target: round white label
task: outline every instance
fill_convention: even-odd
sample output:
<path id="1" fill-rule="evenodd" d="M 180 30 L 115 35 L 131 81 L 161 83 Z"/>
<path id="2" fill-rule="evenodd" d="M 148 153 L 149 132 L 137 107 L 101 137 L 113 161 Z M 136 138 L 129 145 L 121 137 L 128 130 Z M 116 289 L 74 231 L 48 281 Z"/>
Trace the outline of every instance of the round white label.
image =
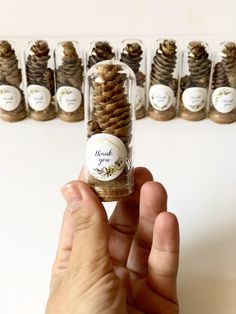
<path id="1" fill-rule="evenodd" d="M 164 85 L 158 84 L 151 86 L 150 90 L 149 91 L 149 99 L 151 104 L 155 109 L 160 111 L 164 111 L 168 109 L 173 105 L 175 104 L 175 99 L 173 90 L 169 87 Z"/>
<path id="2" fill-rule="evenodd" d="M 49 105 L 51 101 L 51 95 L 49 91 L 46 87 L 38 85 L 29 85 L 27 88 L 29 105 L 30 105 L 31 108 L 37 111 L 42 111 L 46 109 Z"/>
<path id="3" fill-rule="evenodd" d="M 136 86 L 135 101 L 135 106 L 136 110 L 140 109 L 145 103 L 145 91 L 144 87 L 138 86 Z"/>
<path id="4" fill-rule="evenodd" d="M 217 111 L 221 113 L 228 113 L 232 111 L 232 110 L 236 108 L 236 91 L 234 88 L 228 87 L 221 87 L 216 89 L 215 89 L 212 95 L 212 102 Z"/>
<path id="5" fill-rule="evenodd" d="M 81 105 L 82 97 L 81 92 L 77 89 L 73 87 L 64 86 L 59 88 L 58 89 L 56 95 L 58 103 L 62 110 L 63 110 L 66 112 L 73 112 L 77 110 L 80 106 Z"/>
<path id="6" fill-rule="evenodd" d="M 197 87 L 189 87 L 191 88 L 187 88 L 183 93 L 182 98 L 183 104 L 186 108 L 188 110 L 192 112 L 197 112 L 204 108 L 206 106 L 207 100 L 207 91 L 205 88 Z"/>
<path id="7" fill-rule="evenodd" d="M 104 134 L 100 133 L 92 136 L 88 140 L 86 147 L 86 163 L 88 170 L 92 176 L 99 180 L 104 181 L 109 181 L 114 179 L 119 176 L 122 172 L 124 168 L 126 163 L 127 153 L 126 148 L 123 142 L 118 138 L 112 135 L 108 134 Z"/>
<path id="8" fill-rule="evenodd" d="M 1 85 L 0 88 L 0 106 L 3 110 L 8 111 L 12 111 L 16 109 L 19 105 L 21 100 L 21 95 L 18 89 L 15 87 L 8 85 Z"/>

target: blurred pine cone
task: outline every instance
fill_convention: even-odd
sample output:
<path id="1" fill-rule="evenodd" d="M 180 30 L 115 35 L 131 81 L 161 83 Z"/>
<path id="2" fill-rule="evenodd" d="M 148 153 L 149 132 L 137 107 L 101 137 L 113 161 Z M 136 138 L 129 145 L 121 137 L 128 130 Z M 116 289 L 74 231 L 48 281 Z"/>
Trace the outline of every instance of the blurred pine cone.
<path id="1" fill-rule="evenodd" d="M 11 44 L 7 41 L 0 41 L 0 84 L 12 85 L 13 86 L 19 88 L 20 85 L 22 80 L 21 74 L 21 70 L 18 67 L 18 61 L 16 57 L 14 49 L 12 49 Z"/>
<path id="2" fill-rule="evenodd" d="M 176 65 L 177 53 L 177 49 L 175 41 L 171 40 L 164 40 L 163 43 L 160 43 L 159 47 L 156 51 L 156 53 L 153 59 L 152 67 L 151 72 L 151 85 L 158 84 L 163 84 L 167 86 L 172 86 L 173 73 L 175 69 Z"/>
<path id="3" fill-rule="evenodd" d="M 224 48 L 223 51 L 224 55 L 222 59 L 222 63 L 225 70 L 226 74 L 228 78 L 229 83 L 231 87 L 236 88 L 236 46 L 234 42 L 229 42 L 227 43 L 226 43 Z"/>
<path id="4" fill-rule="evenodd" d="M 124 48 L 121 54 L 121 59 L 120 61 L 128 65 L 133 71 L 136 77 L 137 85 L 140 86 L 144 86 L 145 79 L 145 75 L 141 72 L 139 71 L 140 65 L 142 59 L 143 51 L 141 47 L 138 42 L 134 42 L 129 44 L 127 44 Z"/>
<path id="5" fill-rule="evenodd" d="M 196 41 L 194 41 L 189 43 L 188 47 L 189 51 L 188 56 L 188 60 L 190 76 L 190 80 L 193 86 L 196 87 L 200 87 L 207 88 L 209 84 L 211 66 L 211 62 L 209 58 L 209 55 L 203 43 Z"/>
<path id="6" fill-rule="evenodd" d="M 95 64 L 101 61 L 110 60 L 114 58 L 115 54 L 109 42 L 103 41 L 98 41 L 100 42 L 96 42 L 91 52 L 91 54 L 88 59 L 88 68 L 92 67 Z"/>
<path id="7" fill-rule="evenodd" d="M 225 72 L 225 70 L 222 62 L 219 62 L 215 64 L 212 81 L 212 88 L 213 90 L 217 88 L 222 87 L 229 86 L 229 84 L 227 76 Z"/>
<path id="8" fill-rule="evenodd" d="M 81 89 L 83 82 L 83 70 L 82 59 L 80 58 L 79 57 L 73 44 L 73 42 L 69 41 L 62 43 L 63 51 L 62 65 L 59 66 L 56 72 L 57 74 L 57 86 L 58 88 L 62 86 L 71 86 L 78 89 Z"/>
<path id="9" fill-rule="evenodd" d="M 41 85 L 45 87 L 50 91 L 51 95 L 54 95 L 54 74 L 52 69 L 48 68 L 48 61 L 50 58 L 49 52 L 49 48 L 47 42 L 42 40 L 38 40 L 31 47 L 29 55 L 27 59 L 26 66 L 27 81 L 28 85 L 36 84 L 37 85 Z"/>
<path id="10" fill-rule="evenodd" d="M 90 121 L 88 125 L 88 132 L 91 136 L 91 131 L 94 135 L 94 130 L 97 130 L 97 133 L 108 133 L 118 137 L 127 145 L 129 144 L 131 137 L 131 105 L 128 103 L 124 85 L 126 79 L 126 75 L 120 73 L 120 66 L 116 65 L 100 65 L 97 69 L 97 78 L 93 82 L 94 94 L 93 92 L 94 113 L 93 111 L 94 118 L 93 122 Z"/>

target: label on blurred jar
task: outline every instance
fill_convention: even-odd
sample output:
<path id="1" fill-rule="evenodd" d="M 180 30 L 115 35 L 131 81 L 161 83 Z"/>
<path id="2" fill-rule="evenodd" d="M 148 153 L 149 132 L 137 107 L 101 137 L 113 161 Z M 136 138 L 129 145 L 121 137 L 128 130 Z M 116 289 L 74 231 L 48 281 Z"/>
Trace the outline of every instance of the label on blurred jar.
<path id="1" fill-rule="evenodd" d="M 228 87 L 222 87 L 215 89 L 212 95 L 212 102 L 217 111 L 221 113 L 228 113 L 235 109 L 236 107 L 236 91 L 234 88 Z"/>
<path id="2" fill-rule="evenodd" d="M 164 85 L 158 84 L 156 85 L 151 86 L 149 92 L 149 99 L 151 104 L 156 110 L 160 111 L 164 111 L 168 109 L 175 104 L 175 102 L 174 91 L 169 87 Z"/>
<path id="3" fill-rule="evenodd" d="M 86 149 L 86 163 L 89 173 L 94 177 L 99 180 L 104 181 L 108 181 L 112 180 L 116 178 L 121 174 L 125 167 L 126 162 L 127 154 L 126 148 L 123 142 L 118 138 L 110 134 L 104 134 L 100 133 L 92 136 L 88 139 Z"/>
<path id="4" fill-rule="evenodd" d="M 56 94 L 57 100 L 57 101 L 61 109 L 66 112 L 70 112 L 70 113 L 75 111 L 80 107 L 82 100 L 82 96 L 81 92 L 77 89 L 73 87 L 64 86 L 59 88 L 58 89 Z"/>
<path id="5" fill-rule="evenodd" d="M 199 87 L 192 87 L 188 88 L 183 92 L 182 97 L 183 104 L 186 108 L 188 110 L 192 112 L 197 112 L 201 110 L 206 106 L 207 102 L 207 89 Z"/>
<path id="6" fill-rule="evenodd" d="M 19 105 L 21 100 L 21 95 L 18 89 L 15 87 L 8 85 L 1 85 L 0 88 L 0 106 L 3 110 L 8 111 L 12 111 L 16 109 Z"/>
<path id="7" fill-rule="evenodd" d="M 135 101 L 135 106 L 136 110 L 138 110 L 143 106 L 145 106 L 145 91 L 144 87 L 138 86 L 136 86 Z"/>
<path id="8" fill-rule="evenodd" d="M 38 85 L 29 85 L 27 88 L 28 96 L 28 100 L 30 107 L 36 111 L 42 111 L 46 109 L 49 105 L 51 101 L 51 95 L 49 91 L 46 87 Z"/>

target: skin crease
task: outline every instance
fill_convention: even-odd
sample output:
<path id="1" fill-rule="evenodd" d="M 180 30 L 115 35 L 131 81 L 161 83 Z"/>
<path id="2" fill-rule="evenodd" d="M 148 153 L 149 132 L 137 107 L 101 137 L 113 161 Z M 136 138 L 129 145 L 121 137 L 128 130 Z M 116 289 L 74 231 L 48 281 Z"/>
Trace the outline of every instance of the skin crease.
<path id="1" fill-rule="evenodd" d="M 154 182 L 151 173 L 145 168 L 134 169 L 135 185 L 133 194 L 126 200 L 118 202 L 109 221 L 104 208 L 98 197 L 87 184 L 79 180 L 71 182 L 61 189 L 67 202 L 67 206 L 64 215 L 59 243 L 55 261 L 53 266 L 50 292 L 46 310 L 46 314 L 77 314 L 114 313 L 121 314 L 125 313 L 136 314 L 142 313 L 155 314 L 179 314 L 176 286 L 176 280 L 178 268 L 179 252 L 179 230 L 177 218 L 172 214 L 167 212 L 167 194 L 164 188 L 160 183 Z"/>

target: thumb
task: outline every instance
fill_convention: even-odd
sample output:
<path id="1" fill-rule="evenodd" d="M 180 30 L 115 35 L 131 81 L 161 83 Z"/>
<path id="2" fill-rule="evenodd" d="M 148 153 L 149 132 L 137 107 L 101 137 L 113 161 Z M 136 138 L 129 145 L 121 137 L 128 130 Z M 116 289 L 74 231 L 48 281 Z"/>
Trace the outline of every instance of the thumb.
<path id="1" fill-rule="evenodd" d="M 106 212 L 101 202 L 98 197 L 90 187 L 85 183 L 81 181 L 73 181 L 65 186 L 62 190 L 62 192 L 68 204 L 67 208 L 71 215 L 73 227 L 73 241 L 71 254 L 69 264 L 69 269 L 78 271 L 83 267 L 83 272 L 87 270 L 96 269 L 100 260 L 109 260 L 108 245 L 108 233 L 109 227 Z"/>

